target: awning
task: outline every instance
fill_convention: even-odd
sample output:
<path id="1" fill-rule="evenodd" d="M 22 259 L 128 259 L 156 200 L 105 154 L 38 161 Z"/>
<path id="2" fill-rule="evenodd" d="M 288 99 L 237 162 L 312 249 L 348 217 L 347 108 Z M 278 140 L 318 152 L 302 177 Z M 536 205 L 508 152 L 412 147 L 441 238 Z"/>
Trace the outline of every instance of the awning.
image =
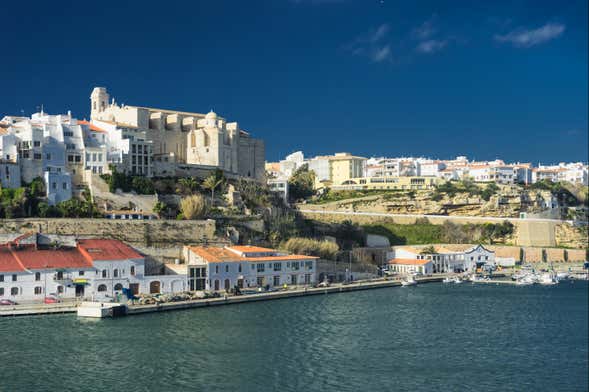
<path id="1" fill-rule="evenodd" d="M 89 283 L 87 279 L 74 279 L 72 280 L 73 284 L 80 285 L 88 285 Z"/>

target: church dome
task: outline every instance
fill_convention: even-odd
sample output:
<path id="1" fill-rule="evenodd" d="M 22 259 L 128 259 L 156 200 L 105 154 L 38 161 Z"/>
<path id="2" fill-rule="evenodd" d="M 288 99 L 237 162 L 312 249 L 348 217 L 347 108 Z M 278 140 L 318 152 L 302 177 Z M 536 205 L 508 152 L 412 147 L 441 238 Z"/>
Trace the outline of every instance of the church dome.
<path id="1" fill-rule="evenodd" d="M 211 110 L 205 117 L 207 119 L 215 119 L 217 118 L 217 114 Z"/>

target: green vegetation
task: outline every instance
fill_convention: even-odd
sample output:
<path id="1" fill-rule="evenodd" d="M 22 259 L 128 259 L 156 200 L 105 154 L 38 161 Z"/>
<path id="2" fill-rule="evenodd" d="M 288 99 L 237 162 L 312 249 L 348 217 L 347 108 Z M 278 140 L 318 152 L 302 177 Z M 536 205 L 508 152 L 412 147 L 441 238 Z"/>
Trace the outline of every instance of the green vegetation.
<path id="1" fill-rule="evenodd" d="M 203 181 L 202 187 L 211 191 L 211 206 L 214 207 L 214 197 L 215 191 L 217 188 L 222 195 L 225 191 L 227 181 L 222 170 L 216 169 L 212 174 Z"/>
<path id="2" fill-rule="evenodd" d="M 207 204 L 204 196 L 198 194 L 188 196 L 182 199 L 180 203 L 181 218 L 190 220 L 202 218 L 207 212 Z"/>
<path id="3" fill-rule="evenodd" d="M 259 183 L 259 182 L 241 179 L 236 182 L 235 188 L 239 192 L 242 199 L 247 208 L 251 210 L 255 210 L 259 208 L 263 208 L 280 203 L 276 199 L 274 193 L 270 192 L 267 186 Z"/>
<path id="4" fill-rule="evenodd" d="M 308 165 L 305 164 L 298 168 L 288 181 L 289 187 L 289 193 L 291 200 L 295 201 L 309 198 L 314 194 L 314 190 L 315 174 L 313 171 L 308 169 Z"/>
<path id="5" fill-rule="evenodd" d="M 284 249 L 291 253 L 315 256 L 319 257 L 323 259 L 334 260 L 339 250 L 338 245 L 332 242 L 316 240 L 317 239 L 294 237 L 285 242 L 280 245 L 280 248 Z"/>
<path id="6" fill-rule="evenodd" d="M 319 196 L 313 199 L 313 204 L 323 204 L 336 201 L 352 199 L 383 194 L 384 192 L 380 190 L 333 190 L 329 188 L 325 188 L 327 189 Z"/>
<path id="7" fill-rule="evenodd" d="M 483 200 L 487 201 L 501 189 L 493 182 L 489 183 L 483 188 L 472 181 L 467 179 L 460 181 L 446 181 L 445 183 L 438 185 L 431 195 L 432 200 L 437 201 L 442 200 L 444 194 L 445 194 L 452 198 L 459 193 L 467 193 L 471 196 L 480 196 Z"/>
<path id="8" fill-rule="evenodd" d="M 382 235 L 387 237 L 392 245 L 447 243 L 482 243 L 486 244 L 503 243 L 514 233 L 514 225 L 507 221 L 500 223 L 471 224 L 459 225 L 447 221 L 442 225 L 435 225 L 428 222 L 427 219 L 418 219 L 414 225 L 405 225 L 390 223 L 363 226 L 366 233 Z"/>
<path id="9" fill-rule="evenodd" d="M 146 195 L 155 194 L 155 189 L 154 184 L 152 179 L 140 176 L 129 176 L 124 173 L 120 173 L 113 169 L 111 174 L 102 174 L 101 177 L 108 184 L 110 193 L 114 193 L 117 189 L 121 189 L 124 192 L 130 192 L 132 191 L 138 194 Z"/>

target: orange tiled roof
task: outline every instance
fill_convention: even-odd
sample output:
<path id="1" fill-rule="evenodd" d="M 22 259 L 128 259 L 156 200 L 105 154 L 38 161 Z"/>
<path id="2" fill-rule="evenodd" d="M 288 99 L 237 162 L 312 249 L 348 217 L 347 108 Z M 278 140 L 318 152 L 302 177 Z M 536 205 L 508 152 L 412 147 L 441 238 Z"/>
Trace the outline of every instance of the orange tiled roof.
<path id="1" fill-rule="evenodd" d="M 431 262 L 431 260 L 421 259 L 392 259 L 388 261 L 388 264 L 410 265 L 423 265 L 427 264 Z"/>
<path id="2" fill-rule="evenodd" d="M 106 133 L 106 131 L 101 128 L 100 128 L 94 124 L 84 120 L 78 120 L 78 124 L 84 125 L 88 125 L 89 129 L 93 131 L 102 133 Z"/>
<path id="3" fill-rule="evenodd" d="M 277 255 L 253 257 L 243 257 L 229 249 L 234 249 L 240 252 L 244 252 L 275 253 L 276 251 L 271 249 L 258 247 L 242 246 L 236 246 L 228 248 L 191 246 L 189 249 L 196 254 L 208 262 L 248 262 L 271 261 L 305 260 L 313 260 L 319 258 L 314 256 L 294 255 Z M 239 250 L 245 248 L 250 250 Z"/>

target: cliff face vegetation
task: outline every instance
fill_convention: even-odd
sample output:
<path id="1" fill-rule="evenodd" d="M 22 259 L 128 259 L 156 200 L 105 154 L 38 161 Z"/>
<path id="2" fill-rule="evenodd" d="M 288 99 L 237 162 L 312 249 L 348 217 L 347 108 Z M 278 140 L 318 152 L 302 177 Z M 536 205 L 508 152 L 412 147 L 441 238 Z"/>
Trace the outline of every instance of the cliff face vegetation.
<path id="1" fill-rule="evenodd" d="M 491 184 L 477 184 L 466 181 L 455 181 L 442 184 L 432 190 L 346 191 L 337 191 L 329 190 L 322 195 L 311 200 L 303 207 L 328 211 L 371 212 L 378 213 L 449 215 L 501 217 L 519 217 L 520 213 L 524 212 L 528 214 L 541 214 L 555 206 L 563 206 L 567 207 L 583 205 L 587 200 L 581 196 L 577 197 L 575 193 L 583 192 L 569 192 L 566 187 L 537 185 L 529 186 L 512 185 L 508 186 Z M 555 218 L 559 216 L 549 216 Z"/>

